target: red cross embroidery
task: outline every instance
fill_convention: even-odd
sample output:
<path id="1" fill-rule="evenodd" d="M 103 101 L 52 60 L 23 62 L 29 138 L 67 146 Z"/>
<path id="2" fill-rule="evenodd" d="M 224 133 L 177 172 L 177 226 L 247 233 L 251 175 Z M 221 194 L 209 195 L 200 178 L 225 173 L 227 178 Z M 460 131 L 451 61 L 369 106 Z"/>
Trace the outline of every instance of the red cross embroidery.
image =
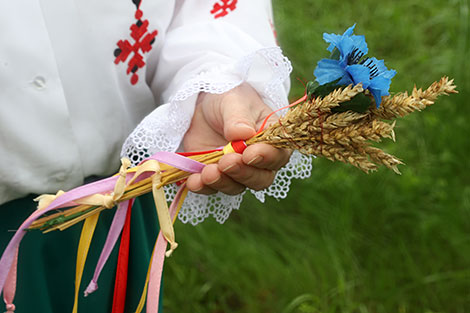
<path id="1" fill-rule="evenodd" d="M 213 7 L 210 13 L 213 14 L 215 19 L 226 16 L 229 12 L 230 11 L 228 10 L 233 11 L 236 9 L 236 5 L 238 1 L 239 0 L 221 0 L 218 2 L 214 3 Z"/>
<path id="2" fill-rule="evenodd" d="M 135 85 L 138 81 L 137 71 L 145 66 L 145 62 L 142 53 L 146 53 L 150 51 L 157 35 L 159 31 L 148 32 L 148 28 L 149 24 L 148 20 L 141 20 L 143 13 L 139 8 L 140 0 L 137 5 L 137 10 L 135 14 L 136 22 L 130 26 L 131 33 L 130 36 L 136 41 L 132 44 L 127 40 L 119 40 L 117 44 L 118 48 L 114 49 L 115 64 L 124 63 L 133 52 L 132 56 L 128 61 L 127 74 L 132 73 L 130 81 L 132 85 Z"/>

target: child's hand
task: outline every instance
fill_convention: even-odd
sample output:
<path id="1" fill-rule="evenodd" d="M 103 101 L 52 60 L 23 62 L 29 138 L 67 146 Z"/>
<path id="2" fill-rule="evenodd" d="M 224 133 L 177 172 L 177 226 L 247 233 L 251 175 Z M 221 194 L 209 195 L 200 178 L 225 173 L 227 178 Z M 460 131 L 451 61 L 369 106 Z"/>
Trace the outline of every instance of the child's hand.
<path id="1" fill-rule="evenodd" d="M 198 98 L 192 123 L 183 140 L 184 151 L 198 151 L 211 149 L 225 145 L 229 141 L 248 139 L 254 135 L 267 115 L 272 111 L 261 99 L 255 90 L 247 84 L 243 84 L 238 87 L 222 95 L 201 93 Z M 246 148 L 243 154 L 233 153 L 224 155 L 217 164 L 208 164 L 200 174 L 192 174 L 187 181 L 188 190 L 203 194 L 211 194 L 219 191 L 232 195 L 240 193 L 247 187 L 256 190 L 261 190 L 272 184 L 276 171 L 288 162 L 291 152 L 287 150 L 278 149 L 266 144 L 256 144 Z M 276 122 L 277 116 L 270 117 L 270 122 Z"/>

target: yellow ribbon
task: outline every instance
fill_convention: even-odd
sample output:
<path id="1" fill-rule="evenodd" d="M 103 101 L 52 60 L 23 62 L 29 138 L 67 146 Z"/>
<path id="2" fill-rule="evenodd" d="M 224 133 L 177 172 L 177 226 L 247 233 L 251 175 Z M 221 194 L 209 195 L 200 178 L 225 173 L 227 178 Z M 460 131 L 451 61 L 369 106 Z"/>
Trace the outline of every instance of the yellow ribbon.
<path id="1" fill-rule="evenodd" d="M 75 201 L 73 201 L 79 204 L 83 204 L 93 206 L 101 206 L 110 209 L 114 207 L 124 193 L 126 185 L 126 180 L 127 168 L 131 165 L 130 161 L 126 158 L 122 158 L 121 161 L 122 164 L 119 171 L 119 176 L 117 180 L 115 185 L 114 190 L 111 194 L 106 195 L 100 194 L 96 194 L 85 197 Z"/>
<path id="2" fill-rule="evenodd" d="M 235 151 L 230 141 L 225 147 L 224 145 L 223 152 L 225 154 L 234 153 Z"/>
<path id="3" fill-rule="evenodd" d="M 189 189 L 188 189 L 185 184 L 179 201 L 177 205 L 176 212 L 173 218 L 172 223 L 174 224 L 178 215 L 179 212 L 181 208 L 188 193 Z"/>
<path id="4" fill-rule="evenodd" d="M 87 256 L 96 225 L 99 218 L 99 211 L 86 219 L 82 229 L 77 254 L 74 302 L 73 313 L 77 313 L 78 309 L 78 301 L 79 289 Z M 75 202 L 82 204 L 86 204 L 96 206 L 102 206 L 106 208 L 112 208 L 124 193 L 126 182 L 126 177 L 127 169 L 130 165 L 130 161 L 124 157 L 121 161 L 122 164 L 119 173 L 120 177 L 117 179 L 114 190 L 110 195 L 95 194 L 81 199 Z M 45 201 L 49 201 L 51 202 L 60 195 L 59 192 L 55 196 L 45 195 L 39 199 L 39 209 L 42 209 L 41 204 L 47 206 Z M 41 198 L 43 202 L 41 203 Z"/>
<path id="5" fill-rule="evenodd" d="M 123 195 L 126 187 L 133 183 L 142 173 L 150 171 L 155 173 L 152 176 L 152 191 L 162 234 L 170 244 L 170 248 L 165 254 L 168 258 L 178 246 L 175 240 L 175 234 L 173 224 L 188 192 L 187 188 L 185 188 L 177 207 L 175 218 L 171 218 L 163 189 L 161 186 L 161 171 L 158 161 L 150 159 L 136 168 L 129 170 L 130 162 L 126 157 L 120 160 L 122 164 L 119 173 L 119 177 L 116 182 L 113 193 L 107 195 L 99 194 L 91 195 L 74 201 L 75 203 L 108 208 L 113 208 Z M 86 219 L 82 229 L 77 255 L 75 289 L 73 313 L 77 313 L 78 307 L 78 297 L 79 289 L 87 256 L 93 235 L 99 216 L 99 212 Z M 45 194 L 39 196 L 34 200 L 38 202 L 38 210 L 42 210 L 64 193 L 61 189 L 56 195 Z M 150 272 L 148 271 L 143 294 L 136 312 L 140 313 L 144 305 Z M 130 172 L 135 172 L 134 176 L 126 185 L 126 174 Z M 224 153 L 235 152 L 229 143 L 224 149 Z M 231 152 L 225 152 L 226 150 Z"/>
<path id="6" fill-rule="evenodd" d="M 37 210 L 42 210 L 50 205 L 56 198 L 65 193 L 63 190 L 59 190 L 56 194 L 57 195 L 46 194 L 40 195 L 34 199 L 33 200 L 33 201 L 38 202 Z"/>
<path id="7" fill-rule="evenodd" d="M 153 256 L 155 252 L 156 242 L 150 259 L 150 260 L 147 273 L 143 291 L 135 313 L 141 313 L 142 310 L 145 304 L 146 297 L 148 288 L 150 273 Z"/>
<path id="8" fill-rule="evenodd" d="M 170 249 L 164 254 L 169 258 L 178 245 L 175 240 L 175 235 L 172 221 L 170 215 L 168 205 L 165 196 L 164 191 L 162 187 L 158 187 L 161 183 L 161 174 L 158 169 L 152 177 L 152 191 L 155 204 L 156 208 L 161 231 L 163 235 L 170 245 Z"/>
<path id="9" fill-rule="evenodd" d="M 79 289 L 87 256 L 93 235 L 99 216 L 99 212 L 87 218 L 83 226 L 79 243 L 77 254 L 76 272 L 75 285 L 74 304 L 73 309 L 73 313 L 77 313 L 78 309 L 78 301 Z"/>
<path id="10" fill-rule="evenodd" d="M 115 185 L 115 187 L 113 193 L 113 199 L 116 201 L 120 199 L 124 193 L 126 185 L 126 179 L 127 171 L 131 164 L 130 160 L 126 158 L 122 158 L 121 160 L 121 164 L 122 164 L 119 171 L 119 177 Z"/>
<path id="11" fill-rule="evenodd" d="M 139 176 L 145 172 L 155 172 L 160 171 L 160 169 L 159 162 L 155 160 L 147 160 L 142 164 L 133 168 L 135 172 L 135 174 L 131 180 L 127 183 L 127 185 L 131 185 Z"/>
<path id="12" fill-rule="evenodd" d="M 166 252 L 166 256 L 169 257 L 178 245 L 175 241 L 175 235 L 173 226 L 169 212 L 168 207 L 163 188 L 160 187 L 161 183 L 161 172 L 159 162 L 155 160 L 149 160 L 140 165 L 134 176 L 128 183 L 128 185 L 133 183 L 139 176 L 145 172 L 155 172 L 152 176 L 152 191 L 158 217 L 160 228 L 164 237 L 168 241 L 170 245 L 170 249 Z"/>

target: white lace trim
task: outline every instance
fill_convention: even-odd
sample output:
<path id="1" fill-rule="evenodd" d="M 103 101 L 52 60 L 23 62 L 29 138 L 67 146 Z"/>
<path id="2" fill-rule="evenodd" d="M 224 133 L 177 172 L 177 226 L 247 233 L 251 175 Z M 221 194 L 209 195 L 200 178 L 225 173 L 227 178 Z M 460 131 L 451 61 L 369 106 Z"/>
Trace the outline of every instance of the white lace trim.
<path id="1" fill-rule="evenodd" d="M 311 173 L 312 167 L 312 160 L 310 156 L 304 155 L 295 150 L 290 159 L 289 163 L 277 172 L 276 176 L 272 185 L 265 189 L 260 191 L 251 191 L 255 196 L 258 200 L 264 203 L 266 195 L 271 196 L 277 199 L 282 199 L 286 198 L 289 190 L 292 179 L 304 179 L 309 177 Z"/>
<path id="2" fill-rule="evenodd" d="M 250 83 L 257 91 L 266 103 L 274 110 L 287 105 L 286 83 L 292 70 L 290 62 L 282 53 L 279 47 L 261 49 L 242 58 L 237 63 L 221 66 L 199 74 L 185 82 L 168 103 L 157 108 L 142 121 L 126 140 L 123 146 L 121 155 L 129 157 L 134 165 L 158 151 L 177 151 L 183 137 L 190 125 L 194 110 L 197 95 L 201 92 L 220 94 L 228 91 L 245 82 Z M 196 225 L 209 216 L 213 216 L 218 222 L 223 223 L 228 217 L 233 209 L 238 209 L 243 198 L 243 194 L 232 196 L 221 193 L 209 196 L 201 195 L 189 192 L 178 216 L 183 223 L 189 223 Z M 272 196 L 278 199 L 286 198 L 292 178 L 308 178 L 312 169 L 311 158 L 294 151 L 289 163 L 277 173 L 274 183 L 267 189 L 260 191 L 250 191 L 263 203 L 266 195 Z M 171 201 L 176 193 L 176 186 L 166 186 L 167 200 Z"/>
<path id="3" fill-rule="evenodd" d="M 189 192 L 187 197 L 179 213 L 178 218 L 184 223 L 189 223 L 196 225 L 205 220 L 207 217 L 212 216 L 220 223 L 224 223 L 234 209 L 238 209 L 245 193 L 233 196 L 227 195 L 220 192 L 214 195 L 206 196 Z M 292 178 L 305 178 L 309 177 L 312 169 L 311 157 L 299 153 L 296 150 L 291 157 L 289 163 L 278 172 L 272 185 L 264 190 L 258 191 L 250 190 L 260 202 L 264 202 L 266 195 L 271 196 L 277 199 L 282 199 L 286 197 L 290 187 Z M 173 199 L 176 189 L 173 185 L 167 189 L 169 198 Z"/>

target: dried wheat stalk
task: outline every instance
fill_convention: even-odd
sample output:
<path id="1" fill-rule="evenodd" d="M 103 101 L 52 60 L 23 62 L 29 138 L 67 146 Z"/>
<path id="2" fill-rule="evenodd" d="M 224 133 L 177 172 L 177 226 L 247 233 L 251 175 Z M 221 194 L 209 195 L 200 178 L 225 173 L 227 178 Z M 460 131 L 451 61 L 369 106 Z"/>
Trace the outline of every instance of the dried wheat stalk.
<path id="1" fill-rule="evenodd" d="M 332 112 L 332 109 L 351 99 L 358 94 L 364 91 L 361 85 L 349 86 L 335 90 L 323 98 L 317 97 L 293 108 L 276 123 L 257 136 L 249 140 L 249 144 L 260 142 L 267 143 L 279 148 L 296 149 L 303 153 L 326 157 L 331 160 L 352 164 L 367 173 L 376 170 L 378 165 L 384 165 L 399 174 L 398 165 L 403 164 L 398 158 L 385 152 L 378 148 L 370 146 L 370 142 L 380 142 L 382 138 L 388 138 L 395 141 L 394 127 L 396 122 L 388 123 L 382 120 L 393 120 L 407 115 L 415 111 L 419 111 L 433 104 L 438 96 L 456 93 L 456 87 L 448 77 L 442 77 L 440 81 L 434 83 L 425 90 L 414 88 L 411 95 L 405 92 L 383 98 L 380 108 L 371 108 L 363 114 L 349 111 L 341 113 Z"/>
<path id="2" fill-rule="evenodd" d="M 378 118 L 390 120 L 399 117 L 403 117 L 415 111 L 420 111 L 433 104 L 437 97 L 441 95 L 447 95 L 453 93 L 457 93 L 453 79 L 450 81 L 448 77 L 444 76 L 437 82 L 432 83 L 426 90 L 418 89 L 415 86 L 410 97 L 407 92 L 397 94 L 392 97 L 385 97 L 380 108 L 378 109 L 371 109 L 371 114 Z"/>

